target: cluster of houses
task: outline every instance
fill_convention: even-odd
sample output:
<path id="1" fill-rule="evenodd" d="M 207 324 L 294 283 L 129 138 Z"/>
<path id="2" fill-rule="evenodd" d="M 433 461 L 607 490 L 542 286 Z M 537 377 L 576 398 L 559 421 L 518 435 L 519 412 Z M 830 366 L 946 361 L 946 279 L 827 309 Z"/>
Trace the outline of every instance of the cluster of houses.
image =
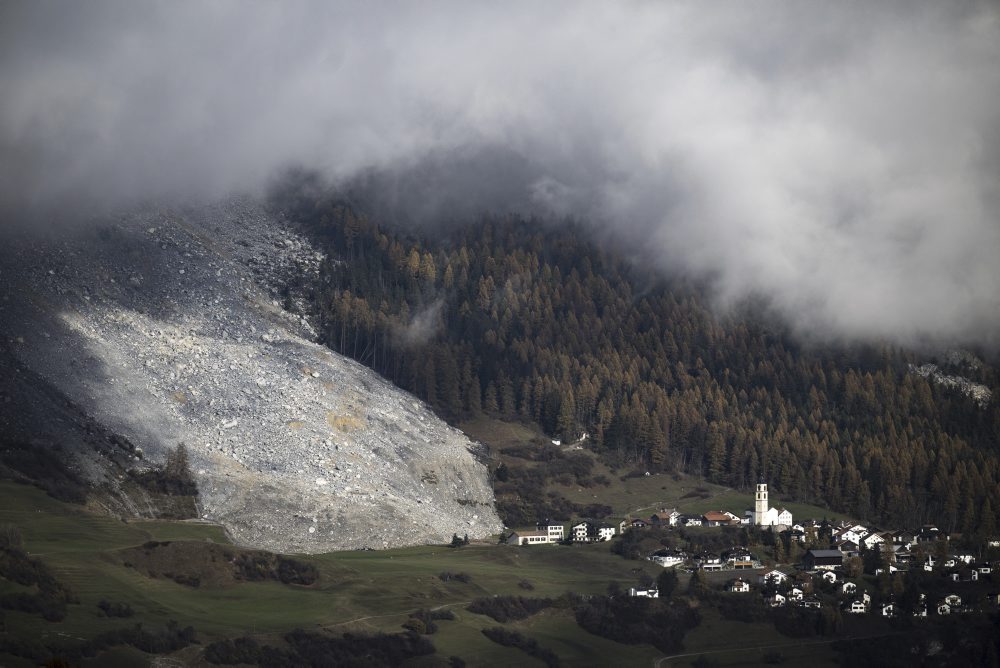
<path id="1" fill-rule="evenodd" d="M 670 510 L 664 509 L 651 515 L 648 519 L 627 517 L 616 524 L 591 520 L 581 520 L 569 526 L 569 532 L 567 537 L 564 524 L 546 520 L 538 523 L 534 529 L 524 529 L 515 531 L 505 538 L 505 543 L 516 545 L 555 544 L 570 540 L 583 543 L 606 541 L 630 529 L 641 529 L 649 526 L 660 527 L 685 527 L 750 525 L 767 526 L 780 530 L 793 526 L 792 513 L 784 508 L 769 507 L 767 485 L 762 482 L 757 485 L 754 510 L 747 510 L 742 517 L 727 511 L 711 511 L 701 514 L 681 514 L 675 509 Z"/>
<path id="2" fill-rule="evenodd" d="M 626 525 L 624 521 L 617 525 L 589 520 L 583 520 L 569 525 L 569 534 L 566 533 L 566 524 L 545 520 L 537 524 L 534 530 L 518 530 L 507 536 L 504 542 L 513 545 L 555 544 L 569 541 L 583 543 L 602 542 L 610 540 L 617 534 L 623 533 L 626 529 Z"/>
<path id="3" fill-rule="evenodd" d="M 873 605 L 872 596 L 846 575 L 845 560 L 857 555 L 838 549 L 811 549 L 805 552 L 799 569 L 764 569 L 762 564 L 747 548 L 736 546 L 716 555 L 708 553 L 691 555 L 679 550 L 660 550 L 648 556 L 649 560 L 666 568 L 685 566 L 707 572 L 748 570 L 755 572 L 728 580 L 724 586 L 725 591 L 738 594 L 760 593 L 766 605 L 775 608 L 790 606 L 818 609 L 824 606 L 824 600 L 814 592 L 820 588 L 833 595 L 845 614 L 876 614 L 886 617 L 896 617 L 900 612 L 896 600 L 891 596 Z M 918 565 L 923 569 L 942 568 L 944 577 L 954 582 L 973 581 L 992 573 L 995 565 L 983 562 L 976 563 L 970 554 L 952 554 L 944 558 L 924 557 Z M 932 614 L 945 615 L 970 611 L 973 606 L 965 605 L 958 593 L 949 593 L 930 605 L 922 593 L 917 605 L 912 607 L 911 614 L 916 617 L 926 617 L 929 609 Z M 909 552 L 896 549 L 898 545 L 888 541 L 900 539 L 907 550 L 916 543 L 907 543 L 907 534 L 893 532 L 893 536 L 883 535 L 885 545 L 892 545 L 892 549 L 884 548 L 883 554 L 898 555 L 904 559 L 909 556 Z M 659 597 L 655 588 L 634 588 L 629 592 L 631 596 Z M 834 534 L 849 531 L 865 533 L 863 527 L 845 525 L 834 529 Z M 899 568 L 891 563 L 884 571 L 890 575 L 906 569 L 901 560 Z M 987 598 L 992 605 L 1000 605 L 1000 593 L 992 593 Z M 877 569 L 871 574 L 880 575 L 884 569 Z M 965 575 L 959 576 L 959 569 L 964 567 Z"/>
<path id="4" fill-rule="evenodd" d="M 890 576 L 914 568 L 930 571 L 937 569 L 951 582 L 974 582 L 993 573 L 998 564 L 976 560 L 971 554 L 947 553 L 947 538 L 934 526 L 925 526 L 918 532 L 896 531 L 880 532 L 858 524 L 843 523 L 835 524 L 811 521 L 789 526 L 782 533 L 788 540 L 808 544 L 820 542 L 821 535 L 835 546 L 828 549 L 807 549 L 798 568 L 762 570 L 762 563 L 744 547 L 734 547 L 719 554 L 690 555 L 680 550 L 660 550 L 648 556 L 649 560 L 664 567 L 684 566 L 708 572 L 752 569 L 761 572 L 755 577 L 737 577 L 726 582 L 725 590 L 732 593 L 760 592 L 766 604 L 775 608 L 787 605 L 818 609 L 823 606 L 823 599 L 813 593 L 817 584 L 834 593 L 845 614 L 878 614 L 885 617 L 896 617 L 900 609 L 892 596 L 873 606 L 871 596 L 848 577 L 847 560 L 877 550 L 882 557 L 870 574 L 878 576 L 884 573 Z M 910 613 L 917 617 L 926 617 L 929 612 L 944 615 L 970 611 L 957 593 L 950 593 L 931 604 L 922 595 Z M 637 590 L 631 595 L 656 597 L 655 590 Z M 993 605 L 1000 605 L 1000 592 L 987 596 Z"/>
<path id="5" fill-rule="evenodd" d="M 771 607 L 782 607 L 789 605 L 818 609 L 822 607 L 822 600 L 813 593 L 816 581 L 832 584 L 839 601 L 842 611 L 848 614 L 866 614 L 875 613 L 884 617 L 896 617 L 900 611 L 894 596 L 890 596 L 873 607 L 871 595 L 863 589 L 859 592 L 857 583 L 846 579 L 836 571 L 826 570 L 821 573 L 799 572 L 793 575 L 777 569 L 771 569 L 758 576 L 758 586 L 764 594 L 764 601 Z M 955 593 L 949 593 L 938 600 L 930 609 L 939 616 L 971 611 L 971 606 L 963 606 L 962 597 Z M 726 591 L 734 593 L 749 593 L 754 590 L 750 582 L 741 577 L 728 582 L 725 587 Z M 911 612 L 914 617 L 928 617 L 928 607 L 926 593 L 918 596 L 918 602 Z M 992 594 L 993 604 L 1000 603 L 1000 596 Z"/>
<path id="6" fill-rule="evenodd" d="M 745 547 L 736 546 L 717 554 L 709 553 L 690 554 L 679 549 L 663 549 L 648 555 L 649 560 L 665 568 L 684 567 L 708 572 L 725 571 L 754 571 L 730 580 L 725 585 L 725 591 L 742 594 L 758 591 L 770 607 L 796 606 L 819 609 L 825 600 L 814 593 L 816 585 L 835 597 L 845 614 L 876 614 L 891 618 L 899 614 L 899 607 L 891 596 L 873 605 L 871 596 L 848 577 L 848 572 L 857 575 L 857 565 L 848 569 L 848 560 L 877 551 L 881 557 L 870 575 L 894 574 L 916 568 L 928 571 L 937 570 L 954 583 L 973 582 L 990 575 L 1000 565 L 979 561 L 969 554 L 950 554 L 946 548 L 948 537 L 933 526 L 926 526 L 917 531 L 879 531 L 861 524 L 809 521 L 796 524 L 789 510 L 769 506 L 766 482 L 759 482 L 756 487 L 754 508 L 741 516 L 725 511 L 711 511 L 700 514 L 683 514 L 674 509 L 662 509 L 646 518 L 627 517 L 616 524 L 584 519 L 567 524 L 547 521 L 538 523 L 534 529 L 514 531 L 506 539 L 507 544 L 522 545 L 549 544 L 568 542 L 587 543 L 609 541 L 616 535 L 649 527 L 707 527 L 753 525 L 770 528 L 789 542 L 804 546 L 820 544 L 829 545 L 827 549 L 806 549 L 797 568 L 764 570 L 764 564 Z M 922 594 L 918 605 L 910 607 L 914 616 L 925 617 L 928 612 L 945 615 L 969 610 L 957 593 L 950 593 L 939 600 L 927 602 Z M 656 598 L 658 594 L 654 588 L 632 588 L 629 595 Z M 1000 604 L 1000 595 L 992 594 L 995 604 Z M 994 540 L 989 547 L 1000 547 Z"/>

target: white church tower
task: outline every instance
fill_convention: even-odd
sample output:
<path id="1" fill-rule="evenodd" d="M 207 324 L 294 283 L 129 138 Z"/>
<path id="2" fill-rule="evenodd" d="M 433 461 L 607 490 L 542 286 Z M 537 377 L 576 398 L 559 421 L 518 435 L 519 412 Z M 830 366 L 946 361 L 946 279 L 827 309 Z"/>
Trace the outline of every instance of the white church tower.
<path id="1" fill-rule="evenodd" d="M 755 504 L 754 519 L 753 524 L 760 526 L 767 524 L 768 506 L 768 497 L 767 484 L 763 482 L 759 482 L 756 486 Z"/>
<path id="2" fill-rule="evenodd" d="M 756 485 L 755 506 L 753 513 L 753 524 L 759 526 L 784 527 L 788 527 L 792 525 L 793 519 L 791 512 L 783 508 L 779 508 L 769 507 L 767 484 L 762 480 Z"/>

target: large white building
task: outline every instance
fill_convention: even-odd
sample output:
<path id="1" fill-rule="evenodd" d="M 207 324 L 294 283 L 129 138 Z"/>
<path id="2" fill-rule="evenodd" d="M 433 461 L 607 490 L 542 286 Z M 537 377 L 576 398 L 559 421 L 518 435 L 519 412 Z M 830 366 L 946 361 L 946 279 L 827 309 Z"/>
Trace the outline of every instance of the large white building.
<path id="1" fill-rule="evenodd" d="M 760 526 L 791 526 L 793 523 L 793 518 L 791 512 L 783 508 L 768 507 L 768 495 L 767 484 L 761 481 L 756 485 L 755 506 L 753 517 L 753 524 Z"/>

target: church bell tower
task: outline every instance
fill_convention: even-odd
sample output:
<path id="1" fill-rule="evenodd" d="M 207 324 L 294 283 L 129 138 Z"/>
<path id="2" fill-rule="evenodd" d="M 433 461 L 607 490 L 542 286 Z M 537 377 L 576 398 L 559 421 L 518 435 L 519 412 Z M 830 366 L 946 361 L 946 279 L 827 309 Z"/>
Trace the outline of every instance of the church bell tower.
<path id="1" fill-rule="evenodd" d="M 754 524 L 759 526 L 763 524 L 768 510 L 768 497 L 767 484 L 761 481 L 756 486 L 754 520 Z"/>

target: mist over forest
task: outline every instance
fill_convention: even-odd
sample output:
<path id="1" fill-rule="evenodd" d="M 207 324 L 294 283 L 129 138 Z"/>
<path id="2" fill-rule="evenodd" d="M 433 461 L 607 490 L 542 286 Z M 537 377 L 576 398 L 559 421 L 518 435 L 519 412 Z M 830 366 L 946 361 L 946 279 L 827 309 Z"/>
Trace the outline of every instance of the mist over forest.
<path id="1" fill-rule="evenodd" d="M 704 7 L 681 3 L 607 5 L 572 3 L 480 5 L 440 3 L 372 7 L 349 3 L 214 3 L 209 7 L 164 2 L 148 4 L 5 3 L 0 22 L 0 208 L 3 227 L 92 219 L 143 201 L 206 201 L 237 191 L 260 194 L 287 167 L 315 168 L 333 186 L 366 195 L 380 219 L 421 227 L 456 221 L 472 225 L 483 212 L 578 218 L 599 237 L 612 237 L 663 270 L 705 282 L 719 311 L 752 297 L 763 300 L 807 340 L 891 340 L 911 345 L 964 345 L 995 348 L 1000 330 L 1000 228 L 996 215 L 1000 201 L 1000 14 L 993 2 L 889 3 L 862 7 L 818 3 Z"/>

